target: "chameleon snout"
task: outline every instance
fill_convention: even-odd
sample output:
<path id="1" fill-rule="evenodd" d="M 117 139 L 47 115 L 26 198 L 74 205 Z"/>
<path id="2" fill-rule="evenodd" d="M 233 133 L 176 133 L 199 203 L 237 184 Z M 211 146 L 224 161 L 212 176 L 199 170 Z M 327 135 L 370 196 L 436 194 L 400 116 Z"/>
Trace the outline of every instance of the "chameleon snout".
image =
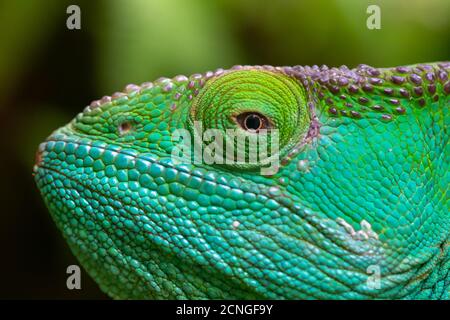
<path id="1" fill-rule="evenodd" d="M 44 157 L 43 158 L 43 154 L 45 149 L 45 143 L 41 143 L 35 153 L 35 162 L 33 168 L 33 173 L 35 174 L 40 166 L 42 166 Z"/>

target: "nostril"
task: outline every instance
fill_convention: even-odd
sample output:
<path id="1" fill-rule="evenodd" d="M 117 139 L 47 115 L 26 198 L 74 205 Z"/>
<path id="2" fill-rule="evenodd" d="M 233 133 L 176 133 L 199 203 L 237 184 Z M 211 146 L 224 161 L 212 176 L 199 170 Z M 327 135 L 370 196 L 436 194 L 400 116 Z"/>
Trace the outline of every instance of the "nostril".
<path id="1" fill-rule="evenodd" d="M 129 121 L 125 121 L 121 123 L 120 123 L 118 127 L 119 134 L 122 135 L 126 134 L 132 129 L 132 125 Z"/>

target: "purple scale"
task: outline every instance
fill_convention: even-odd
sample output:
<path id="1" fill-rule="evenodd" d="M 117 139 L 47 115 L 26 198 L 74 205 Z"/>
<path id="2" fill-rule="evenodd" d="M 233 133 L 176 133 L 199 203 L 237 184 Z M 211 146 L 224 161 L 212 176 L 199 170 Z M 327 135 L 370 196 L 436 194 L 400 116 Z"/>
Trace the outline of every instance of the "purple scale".
<path id="1" fill-rule="evenodd" d="M 104 104 L 110 102 L 111 102 L 111 97 L 109 96 L 103 96 L 100 101 L 103 105 Z"/>
<path id="2" fill-rule="evenodd" d="M 391 79 L 392 83 L 397 84 L 403 84 L 405 82 L 405 78 L 404 77 L 393 75 L 395 76 L 391 76 Z"/>
<path id="3" fill-rule="evenodd" d="M 99 100 L 95 100 L 91 102 L 89 106 L 92 108 L 95 108 L 100 107 L 101 103 Z"/>
<path id="4" fill-rule="evenodd" d="M 188 78 L 186 76 L 182 75 L 177 75 L 174 79 L 175 81 L 180 82 L 188 81 Z"/>
<path id="5" fill-rule="evenodd" d="M 343 86 L 344 86 L 348 85 L 349 81 L 346 77 L 339 77 L 337 81 L 338 85 Z"/>
<path id="6" fill-rule="evenodd" d="M 433 82 L 435 80 L 435 76 L 434 73 L 429 72 L 425 74 L 425 78 L 430 82 Z"/>
<path id="7" fill-rule="evenodd" d="M 422 80 L 420 76 L 416 74 L 411 74 L 410 77 L 411 82 L 417 85 L 420 85 L 422 82 Z"/>
<path id="8" fill-rule="evenodd" d="M 383 91 L 386 95 L 392 95 L 394 91 L 392 88 L 384 88 Z"/>
<path id="9" fill-rule="evenodd" d="M 383 106 L 379 105 L 376 105 L 372 106 L 372 109 L 378 111 L 380 111 L 384 109 Z"/>
<path id="10" fill-rule="evenodd" d="M 361 114 L 355 111 L 351 110 L 350 113 L 353 117 L 358 118 L 362 117 L 361 116 Z"/>
<path id="11" fill-rule="evenodd" d="M 329 86 L 329 91 L 335 94 L 337 94 L 339 91 L 339 87 L 335 86 Z"/>
<path id="12" fill-rule="evenodd" d="M 124 91 L 128 93 L 134 92 L 135 91 L 139 91 L 140 89 L 140 87 L 134 84 L 129 84 L 125 87 Z"/>
<path id="13" fill-rule="evenodd" d="M 194 81 L 190 81 L 187 86 L 189 89 L 193 89 L 195 86 L 195 82 Z"/>
<path id="14" fill-rule="evenodd" d="M 351 85 L 348 87 L 348 91 L 351 93 L 357 93 L 358 91 L 358 87 L 355 86 L 355 85 Z"/>
<path id="15" fill-rule="evenodd" d="M 410 72 L 411 69 L 407 67 L 403 66 L 399 66 L 401 67 L 397 67 L 396 70 L 397 72 L 402 73 L 406 73 Z"/>
<path id="16" fill-rule="evenodd" d="M 368 69 L 368 74 L 373 77 L 376 77 L 380 75 L 380 71 L 376 69 L 370 69 L 369 71 Z"/>
<path id="17" fill-rule="evenodd" d="M 141 87 L 143 89 L 148 89 L 153 87 L 155 85 L 151 82 L 146 82 L 142 84 Z"/>
<path id="18" fill-rule="evenodd" d="M 327 84 L 329 80 L 329 78 L 325 76 L 324 76 L 322 77 L 321 77 L 318 79 L 319 83 L 323 84 Z"/>
<path id="19" fill-rule="evenodd" d="M 173 83 L 171 82 L 167 83 L 163 88 L 163 91 L 166 92 L 167 92 L 171 91 L 173 87 Z"/>
<path id="20" fill-rule="evenodd" d="M 447 82 L 444 86 L 444 91 L 448 94 L 450 94 L 450 82 Z"/>
<path id="21" fill-rule="evenodd" d="M 127 95 L 121 92 L 116 92 L 111 96 L 112 100 L 115 100 L 123 97 Z"/>
<path id="22" fill-rule="evenodd" d="M 389 102 L 394 105 L 398 105 L 399 104 L 399 100 L 395 99 L 390 99 Z"/>
<path id="23" fill-rule="evenodd" d="M 418 100 L 418 102 L 419 106 L 424 107 L 426 103 L 425 99 L 422 98 Z"/>
<path id="24" fill-rule="evenodd" d="M 218 76 L 224 73 L 224 69 L 220 68 L 218 69 L 214 72 L 215 77 L 216 76 Z"/>
<path id="25" fill-rule="evenodd" d="M 423 64 L 418 67 L 423 69 L 422 70 L 426 71 L 427 70 L 431 70 L 433 69 L 431 65 Z"/>
<path id="26" fill-rule="evenodd" d="M 399 91 L 402 96 L 406 98 L 410 97 L 410 95 L 409 91 L 405 90 L 407 89 L 401 88 Z"/>
<path id="27" fill-rule="evenodd" d="M 372 86 L 368 84 L 364 84 L 362 88 L 363 90 L 363 91 L 367 92 L 371 92 L 373 91 L 373 87 Z"/>
<path id="28" fill-rule="evenodd" d="M 395 110 L 400 114 L 404 114 L 406 110 L 402 107 L 397 107 Z"/>
<path id="29" fill-rule="evenodd" d="M 436 86 L 434 84 L 430 84 L 429 83 L 428 88 L 429 93 L 434 94 L 436 91 Z"/>
<path id="30" fill-rule="evenodd" d="M 369 81 L 371 84 L 376 85 L 381 85 L 383 82 L 383 80 L 379 78 L 370 78 Z"/>
<path id="31" fill-rule="evenodd" d="M 443 72 L 442 70 L 438 72 L 438 76 L 441 81 L 441 82 L 445 82 L 448 78 L 448 74 L 444 71 Z"/>
<path id="32" fill-rule="evenodd" d="M 415 94 L 415 95 L 420 96 L 423 94 L 423 88 L 421 87 L 415 87 L 413 90 Z"/>
<path id="33" fill-rule="evenodd" d="M 365 97 L 359 97 L 358 101 L 362 104 L 365 104 L 369 102 L 369 100 Z"/>

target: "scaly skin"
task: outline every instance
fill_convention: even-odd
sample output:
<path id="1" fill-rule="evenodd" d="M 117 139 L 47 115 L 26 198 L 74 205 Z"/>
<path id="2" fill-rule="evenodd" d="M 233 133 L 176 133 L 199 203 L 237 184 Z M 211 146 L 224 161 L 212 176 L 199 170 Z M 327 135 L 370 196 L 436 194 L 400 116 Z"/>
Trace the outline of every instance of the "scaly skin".
<path id="1" fill-rule="evenodd" d="M 76 256 L 103 291 L 114 298 L 163 298 L 187 299 L 257 298 L 384 299 L 417 298 L 448 299 L 450 287 L 449 222 L 449 126 L 450 62 L 443 62 L 394 68 L 378 69 L 363 65 L 355 69 L 318 67 L 240 67 L 187 77 L 164 78 L 139 86 L 129 85 L 124 92 L 95 101 L 67 125 L 57 130 L 39 147 L 34 173 L 37 184 L 53 218 Z M 193 130 L 193 121 L 202 120 L 204 128 L 237 128 L 241 135 L 252 135 L 237 123 L 236 116 L 244 112 L 259 112 L 280 132 L 280 168 L 274 175 L 260 175 L 261 164 L 251 166 L 227 164 L 177 164 L 171 156 L 175 143 L 170 138 L 175 129 Z"/>

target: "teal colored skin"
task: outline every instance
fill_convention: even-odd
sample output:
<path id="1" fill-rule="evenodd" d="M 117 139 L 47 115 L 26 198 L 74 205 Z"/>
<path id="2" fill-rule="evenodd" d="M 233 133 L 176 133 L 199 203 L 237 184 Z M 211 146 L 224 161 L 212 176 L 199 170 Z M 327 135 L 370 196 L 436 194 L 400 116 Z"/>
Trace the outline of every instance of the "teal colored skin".
<path id="1" fill-rule="evenodd" d="M 355 69 L 319 67 L 241 67 L 170 79 L 164 78 L 140 86 L 130 85 L 121 93 L 95 101 L 67 125 L 57 130 L 39 147 L 34 173 L 37 184 L 54 220 L 77 258 L 103 291 L 114 298 L 155 299 L 449 299 L 450 281 L 449 229 L 449 129 L 450 62 L 381 69 L 362 65 Z M 175 129 L 193 130 L 193 121 L 202 120 L 206 128 L 237 128 L 241 134 L 249 134 L 235 118 L 243 112 L 257 112 L 267 118 L 272 126 L 280 130 L 280 167 L 274 175 L 260 175 L 260 166 L 175 163 L 171 155 L 176 143 L 170 138 Z"/>

